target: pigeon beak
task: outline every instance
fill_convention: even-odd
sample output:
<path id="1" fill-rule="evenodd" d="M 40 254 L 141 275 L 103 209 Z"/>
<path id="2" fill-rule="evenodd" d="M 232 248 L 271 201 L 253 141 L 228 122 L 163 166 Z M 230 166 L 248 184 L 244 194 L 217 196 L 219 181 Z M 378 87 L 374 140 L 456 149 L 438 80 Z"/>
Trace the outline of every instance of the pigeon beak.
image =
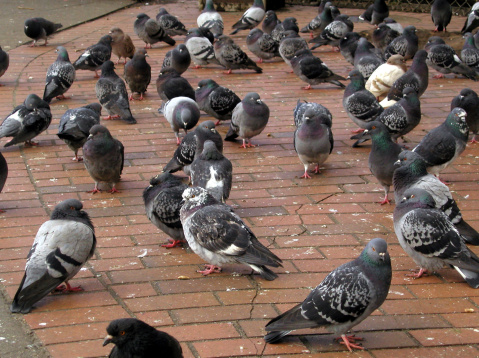
<path id="1" fill-rule="evenodd" d="M 400 160 L 396 160 L 398 161 L 394 162 L 394 166 L 399 166 L 400 164 Z"/>
<path id="2" fill-rule="evenodd" d="M 256 102 L 259 104 L 263 103 L 262 102 L 259 98 Z"/>
<path id="3" fill-rule="evenodd" d="M 384 252 L 380 252 L 381 253 L 378 253 L 379 256 L 382 262 L 383 261 L 385 260 L 385 253 Z"/>
<path id="4" fill-rule="evenodd" d="M 212 127 L 211 131 L 214 133 L 216 133 L 217 132 L 214 127 L 213 129 Z"/>
<path id="5" fill-rule="evenodd" d="M 111 342 L 113 338 L 113 336 L 109 335 L 107 335 L 104 340 L 102 346 L 106 346 L 107 344 L 111 343 Z"/>

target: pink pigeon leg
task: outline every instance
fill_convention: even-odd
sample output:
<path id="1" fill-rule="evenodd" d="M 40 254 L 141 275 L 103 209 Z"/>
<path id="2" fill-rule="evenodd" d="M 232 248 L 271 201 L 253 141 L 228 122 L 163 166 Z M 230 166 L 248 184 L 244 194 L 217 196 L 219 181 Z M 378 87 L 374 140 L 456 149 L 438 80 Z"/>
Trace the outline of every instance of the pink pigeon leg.
<path id="1" fill-rule="evenodd" d="M 352 335 L 348 336 L 344 334 L 337 340 L 342 339 L 342 341 L 338 343 L 345 345 L 351 353 L 353 351 L 353 347 L 355 349 L 365 350 L 363 349 L 365 348 L 358 344 L 355 344 L 355 341 L 359 341 L 363 340 L 363 338 Z"/>
<path id="2" fill-rule="evenodd" d="M 215 126 L 217 126 L 222 122 L 218 119 L 216 123 L 215 122 Z"/>
<path id="3" fill-rule="evenodd" d="M 315 167 L 315 170 L 314 168 L 313 173 L 318 174 L 322 173 L 321 172 L 319 168 L 319 164 L 318 163 Z"/>
<path id="4" fill-rule="evenodd" d="M 115 186 L 115 184 L 113 184 L 112 189 L 109 191 L 108 192 L 112 194 L 116 193 L 120 193 L 121 192 L 117 190 Z"/>
<path id="5" fill-rule="evenodd" d="M 255 147 L 255 145 L 252 145 L 248 139 L 248 142 L 246 142 L 246 139 L 243 139 L 243 145 L 238 148 L 245 148 L 243 149 Z"/>
<path id="6" fill-rule="evenodd" d="M 34 140 L 28 140 L 30 141 L 25 141 L 25 146 L 28 147 L 37 146 L 40 144 L 37 142 L 32 141 Z"/>
<path id="7" fill-rule="evenodd" d="M 479 143 L 476 139 L 476 135 L 473 135 L 473 136 L 470 142 L 471 144 L 475 143 Z"/>
<path id="8" fill-rule="evenodd" d="M 308 169 L 308 165 L 305 165 L 304 168 L 304 174 L 299 178 L 302 179 L 312 179 L 312 177 L 308 174 L 307 169 Z"/>
<path id="9" fill-rule="evenodd" d="M 100 78 L 100 75 L 98 74 L 98 70 L 95 70 L 95 74 L 94 78 Z"/>
<path id="10" fill-rule="evenodd" d="M 89 191 L 86 192 L 88 193 L 90 193 L 94 194 L 102 192 L 101 191 L 98 187 L 98 183 L 96 182 L 95 181 L 95 185 L 93 190 Z"/>
<path id="11" fill-rule="evenodd" d="M 409 274 L 405 274 L 405 276 L 416 278 L 416 279 L 421 277 L 424 276 L 428 276 L 427 270 L 422 268 L 418 268 L 420 269 L 411 269 L 414 273 Z"/>
<path id="12" fill-rule="evenodd" d="M 444 78 L 445 77 L 444 74 L 437 74 L 433 76 L 433 78 L 438 79 Z"/>
<path id="13" fill-rule="evenodd" d="M 311 89 L 311 85 L 309 84 L 308 86 L 302 87 L 301 88 L 305 90 L 307 90 Z"/>
<path id="14" fill-rule="evenodd" d="M 232 74 L 232 69 L 227 70 L 229 71 L 223 72 L 225 74 L 229 74 L 227 75 Z"/>
<path id="15" fill-rule="evenodd" d="M 263 63 L 263 59 L 261 58 L 256 62 L 259 63 Z"/>
<path id="16" fill-rule="evenodd" d="M 110 115 L 106 117 L 103 117 L 104 120 L 110 120 L 118 118 L 120 118 L 120 115 L 116 115 L 112 116 Z"/>
<path id="17" fill-rule="evenodd" d="M 161 247 L 170 248 L 178 247 L 182 247 L 183 245 L 183 241 L 181 240 L 177 240 L 169 239 L 168 238 L 169 242 L 168 244 L 162 244 Z"/>
<path id="18" fill-rule="evenodd" d="M 65 293 L 70 292 L 80 292 L 85 290 L 80 286 L 74 287 L 73 287 L 68 283 L 70 282 L 65 282 L 65 285 L 60 285 L 55 288 L 54 291 L 57 292 Z"/>
<path id="19" fill-rule="evenodd" d="M 68 97 L 63 94 L 59 96 L 56 96 L 56 99 L 61 100 L 70 99 L 70 97 Z"/>
<path id="20" fill-rule="evenodd" d="M 139 99 L 140 101 L 144 100 L 144 98 L 143 93 L 140 93 L 140 98 Z"/>
<path id="21" fill-rule="evenodd" d="M 219 273 L 223 270 L 221 268 L 215 265 L 207 264 L 205 266 L 205 270 L 198 270 L 197 272 L 202 274 L 206 276 L 212 273 Z"/>

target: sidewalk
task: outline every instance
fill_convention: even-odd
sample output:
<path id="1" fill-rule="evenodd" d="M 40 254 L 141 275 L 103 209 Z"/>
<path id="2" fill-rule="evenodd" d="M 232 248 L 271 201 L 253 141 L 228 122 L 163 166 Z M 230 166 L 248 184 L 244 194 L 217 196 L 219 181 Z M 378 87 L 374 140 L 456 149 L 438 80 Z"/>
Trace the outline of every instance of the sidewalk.
<path id="1" fill-rule="evenodd" d="M 131 107 L 138 124 L 128 125 L 118 121 L 101 121 L 125 145 L 126 161 L 118 194 L 89 194 L 94 184 L 82 164 L 71 161 L 72 153 L 56 135 L 60 117 L 66 110 L 96 101 L 94 72 L 77 71 L 77 79 L 67 94 L 71 99 L 51 102 L 53 121 L 48 131 L 37 137 L 39 148 L 3 147 L 6 140 L 1 140 L 1 150 L 9 165 L 9 178 L 0 199 L 0 208 L 7 211 L 0 215 L 0 282 L 12 298 L 22 277 L 26 257 L 39 226 L 45 221 L 55 204 L 67 198 L 79 198 L 95 224 L 98 243 L 95 255 L 71 283 L 84 287 L 84 293 L 46 296 L 24 320 L 53 357 L 106 357 L 112 347 L 102 345 L 108 322 L 116 318 L 133 316 L 173 335 L 181 342 L 185 357 L 335 357 L 479 357 L 479 290 L 471 289 L 454 270 L 444 269 L 437 275 L 414 280 L 403 275 L 415 265 L 398 244 L 392 225 L 393 205 L 377 205 L 383 193 L 367 166 L 369 146 L 351 149 L 350 130 L 357 129 L 344 112 L 341 103 L 343 91 L 331 85 L 321 85 L 307 91 L 300 89 L 304 85 L 282 61 L 262 63 L 263 75 L 241 70 L 227 77 L 219 67 L 188 70 L 184 75 L 195 88 L 200 79 L 210 78 L 232 89 L 242 98 L 250 91 L 258 92 L 271 109 L 270 121 L 264 132 L 252 141 L 260 146 L 246 150 L 238 148 L 240 143 L 226 142 L 224 151 L 235 167 L 233 188 L 229 202 L 261 241 L 285 261 L 276 281 L 267 282 L 238 265 L 226 265 L 222 273 L 204 277 L 195 272 L 204 262 L 191 251 L 179 248 L 167 249 L 158 246 L 168 238 L 149 222 L 145 214 L 141 195 L 151 176 L 158 174 L 176 148 L 174 135 L 165 119 L 156 112 L 161 103 L 154 84 L 165 54 L 172 47 L 157 44 L 148 52 L 153 76 L 145 101 L 133 101 Z M 353 330 L 364 339 L 366 351 L 350 354 L 324 330 L 303 330 L 303 336 L 292 335 L 278 345 L 265 345 L 262 335 L 267 321 L 299 302 L 334 268 L 356 257 L 366 242 L 375 237 L 382 237 L 388 241 L 393 264 L 393 283 L 387 300 L 379 310 Z M 10 51 L 10 67 L 0 82 L 0 117 L 4 117 L 30 93 L 43 94 L 45 71 L 56 57 L 55 46 L 63 44 L 74 62 L 81 50 L 94 43 L 114 25 L 130 34 L 137 48 L 145 45 L 133 33 L 133 23 L 138 13 L 144 12 L 154 17 L 161 5 L 138 5 L 58 33 L 49 40 L 49 46 L 32 48 L 21 46 Z M 292 112 L 298 99 L 322 103 L 332 112 L 335 147 L 321 173 L 310 180 L 299 179 L 304 170 L 294 150 Z M 468 145 L 466 152 L 441 176 L 452 183 L 450 188 L 466 220 L 478 230 L 479 188 L 479 144 Z M 477 82 L 448 76 L 441 80 L 431 79 L 435 72 L 430 70 L 430 85 L 421 100 L 423 116 L 421 123 L 407 138 L 412 148 L 427 131 L 443 122 L 449 111 L 450 101 L 464 86 L 479 91 Z M 171 13 L 180 17 L 187 28 L 196 27 L 197 1 L 187 0 L 162 5 Z M 346 77 L 352 66 L 326 46 L 315 53 L 336 73 Z M 317 12 L 313 7 L 291 6 L 278 13 L 281 19 L 293 15 L 302 27 Z M 406 14 L 393 12 L 391 16 L 426 29 L 433 29 L 429 14 Z M 227 34 L 241 13 L 222 13 Z M 454 17 L 448 29 L 457 31 L 463 26 L 463 18 Z M 244 48 L 247 31 L 242 31 L 233 39 Z M 342 9 L 343 14 L 358 15 L 362 10 Z M 356 24 L 355 31 L 370 29 L 367 24 Z M 221 124 L 218 131 L 224 136 L 229 126 Z M 117 65 L 117 74 L 123 74 L 123 65 Z"/>

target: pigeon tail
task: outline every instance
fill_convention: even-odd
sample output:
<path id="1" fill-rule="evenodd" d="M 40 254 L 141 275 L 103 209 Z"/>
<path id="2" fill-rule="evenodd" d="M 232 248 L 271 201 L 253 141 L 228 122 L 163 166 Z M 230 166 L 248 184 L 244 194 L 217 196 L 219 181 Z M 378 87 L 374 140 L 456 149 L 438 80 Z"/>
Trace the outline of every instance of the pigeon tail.
<path id="1" fill-rule="evenodd" d="M 292 331 L 272 331 L 274 332 L 270 332 L 264 336 L 264 339 L 266 343 L 270 343 L 270 344 L 279 342 L 282 338 L 289 334 Z"/>
<path id="2" fill-rule="evenodd" d="M 235 141 L 236 138 L 238 138 L 238 135 L 236 131 L 235 131 L 231 126 L 226 134 L 224 141 Z"/>
<path id="3" fill-rule="evenodd" d="M 278 276 L 278 275 L 268 268 L 269 267 L 263 266 L 257 266 L 252 264 L 248 264 L 252 269 L 260 274 L 262 278 L 266 280 L 271 281 L 275 280 Z"/>
<path id="4" fill-rule="evenodd" d="M 460 222 L 454 224 L 454 225 L 461 235 L 465 240 L 468 244 L 478 246 L 479 244 L 479 233 L 465 221 L 461 220 Z"/>
<path id="5" fill-rule="evenodd" d="M 172 173 L 176 172 L 182 169 L 184 167 L 174 158 L 170 160 L 163 169 L 163 172 L 167 172 Z"/>
<path id="6" fill-rule="evenodd" d="M 454 266 L 454 267 L 465 280 L 472 288 L 479 288 L 479 273 Z"/>

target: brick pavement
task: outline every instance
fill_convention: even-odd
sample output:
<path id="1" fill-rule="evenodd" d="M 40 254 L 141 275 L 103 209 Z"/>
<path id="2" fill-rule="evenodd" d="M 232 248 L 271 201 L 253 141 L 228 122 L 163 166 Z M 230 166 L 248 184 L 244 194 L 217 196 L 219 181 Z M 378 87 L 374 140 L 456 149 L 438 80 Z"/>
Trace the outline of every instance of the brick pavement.
<path id="1" fill-rule="evenodd" d="M 303 330 L 304 336 L 293 335 L 277 345 L 264 345 L 262 329 L 268 320 L 302 300 L 333 268 L 356 257 L 366 242 L 376 236 L 388 240 L 394 271 L 389 297 L 382 307 L 355 329 L 365 340 L 366 351 L 353 353 L 359 357 L 470 357 L 479 356 L 479 291 L 469 287 L 454 270 L 443 269 L 436 275 L 415 280 L 404 277 L 405 272 L 415 266 L 398 244 L 392 225 L 393 205 L 377 205 L 383 191 L 367 168 L 368 147 L 351 149 L 350 130 L 356 127 L 347 117 L 341 105 L 342 91 L 328 84 L 306 91 L 299 88 L 305 85 L 291 73 L 282 61 L 263 63 L 263 75 L 240 70 L 226 77 L 218 67 L 187 71 L 184 75 L 194 87 L 200 79 L 211 78 L 233 89 L 241 98 L 249 91 L 257 91 L 270 107 L 271 117 L 267 129 L 252 141 L 260 146 L 249 150 L 238 149 L 239 143 L 225 143 L 225 153 L 234 165 L 234 185 L 229 202 L 263 242 L 285 261 L 276 281 L 264 281 L 241 266 L 227 265 L 221 274 L 203 277 L 195 272 L 204 262 L 189 250 L 160 248 L 167 237 L 153 226 L 145 216 L 141 194 L 150 177 L 159 173 L 175 149 L 175 139 L 165 119 L 156 112 L 161 103 L 153 83 L 144 101 L 132 101 L 132 110 L 139 124 L 128 125 L 118 121 L 102 121 L 126 147 L 126 163 L 118 194 L 88 194 L 94 185 L 82 164 L 71 161 L 72 153 L 56 135 L 59 119 L 66 110 L 95 101 L 93 72 L 77 71 L 77 79 L 68 93 L 72 99 L 52 102 L 53 121 L 48 131 L 38 137 L 41 146 L 35 148 L 13 147 L 1 149 L 9 164 L 9 177 L 0 202 L 0 208 L 8 210 L 0 216 L 0 279 L 12 298 L 22 277 L 25 259 L 36 231 L 58 201 L 73 197 L 82 200 L 96 227 L 98 245 L 95 255 L 73 281 L 86 289 L 83 293 L 47 296 L 24 319 L 54 357 L 98 357 L 107 355 L 112 346 L 101 347 L 107 323 L 114 318 L 134 316 L 176 336 L 182 343 L 185 357 L 220 357 L 243 356 L 283 357 L 353 357 L 324 330 Z M 86 46 L 94 43 L 115 24 L 131 34 L 137 47 L 143 43 L 133 35 L 132 26 L 137 13 L 145 12 L 154 17 L 159 5 L 130 8 L 57 34 L 47 47 L 20 47 L 10 51 L 10 69 L 0 80 L 0 112 L 3 117 L 31 92 L 42 94 L 46 69 L 56 57 L 54 50 L 60 44 L 66 47 L 73 61 Z M 304 169 L 292 147 L 292 111 L 298 98 L 321 103 L 333 112 L 334 150 L 320 174 L 309 180 L 298 179 Z M 478 229 L 479 190 L 477 176 L 479 165 L 479 146 L 469 144 L 465 152 L 443 175 L 468 222 Z M 445 120 L 452 97 L 467 86 L 479 91 L 477 83 L 448 75 L 446 79 L 432 81 L 422 100 L 423 121 L 407 138 L 413 147 L 428 130 Z M 196 0 L 165 5 L 171 13 L 179 15 L 188 28 L 196 26 Z M 346 76 L 351 67 L 339 54 L 322 47 L 316 53 L 337 73 Z M 296 16 L 301 26 L 313 16 L 315 8 L 292 6 L 279 13 L 280 18 Z M 169 45 L 156 45 L 148 54 L 155 80 Z M 433 27 L 428 14 L 391 14 L 395 17 L 429 30 Z M 240 14 L 227 12 L 223 16 L 227 30 Z M 464 19 L 454 17 L 449 30 L 459 30 Z M 245 48 L 246 31 L 233 38 Z M 361 10 L 345 9 L 348 14 L 357 15 Z M 367 24 L 356 25 L 356 30 L 369 29 Z M 227 124 L 219 126 L 219 132 L 225 135 Z M 118 64 L 117 72 L 122 74 L 123 66 Z M 188 276 L 189 280 L 178 280 L 178 276 Z"/>

